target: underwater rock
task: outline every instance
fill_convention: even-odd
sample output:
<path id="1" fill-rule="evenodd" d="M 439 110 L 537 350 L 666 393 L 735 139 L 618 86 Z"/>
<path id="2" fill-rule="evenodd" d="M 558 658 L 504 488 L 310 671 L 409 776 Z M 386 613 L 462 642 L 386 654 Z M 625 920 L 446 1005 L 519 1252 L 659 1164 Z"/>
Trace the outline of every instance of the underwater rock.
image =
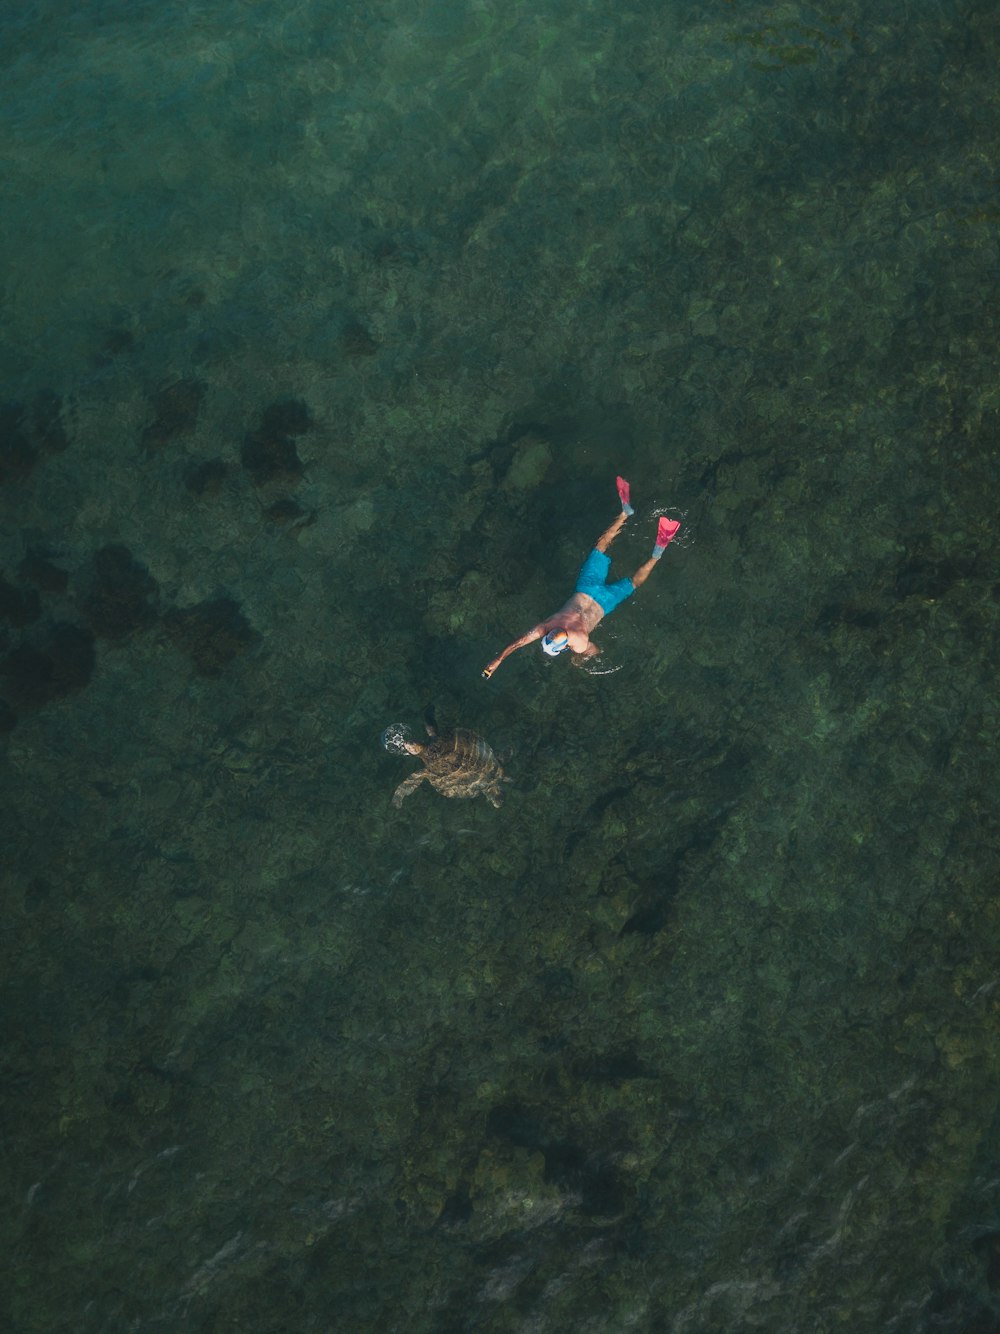
<path id="1" fill-rule="evenodd" d="M 551 463 L 551 450 L 547 442 L 539 436 L 529 433 L 515 442 L 513 459 L 503 480 L 502 487 L 506 490 L 528 491 L 534 490 L 540 486 Z"/>
<path id="2" fill-rule="evenodd" d="M 91 679 L 95 660 L 93 635 L 81 627 L 65 623 L 57 623 L 49 626 L 33 640 L 19 645 L 0 664 L 0 692 L 12 705 L 27 708 L 40 708 L 52 701 L 83 689 Z"/>
<path id="3" fill-rule="evenodd" d="M 158 614 L 153 604 L 159 591 L 157 582 L 124 545 L 112 544 L 101 549 L 94 555 L 94 574 L 90 589 L 82 603 L 83 615 L 96 635 L 113 640 L 120 640 L 153 624 Z"/>
<path id="4" fill-rule="evenodd" d="M 190 608 L 173 610 L 163 620 L 172 644 L 191 658 L 196 674 L 208 677 L 218 676 L 230 663 L 258 641 L 259 636 L 243 615 L 238 603 L 228 596 L 201 602 Z"/>
<path id="5" fill-rule="evenodd" d="M 425 624 L 432 633 L 450 636 L 464 632 L 466 626 L 476 624 L 485 598 L 493 598 L 493 588 L 482 572 L 472 569 L 463 576 L 457 589 L 442 589 L 429 597 L 425 606 Z"/>
<path id="6" fill-rule="evenodd" d="M 297 400 L 283 400 L 270 405 L 263 412 L 260 427 L 246 436 L 241 452 L 242 465 L 257 486 L 262 486 L 275 480 L 297 478 L 304 470 L 293 437 L 309 430 L 312 424 L 307 405 Z"/>
<path id="7" fill-rule="evenodd" d="M 41 603 L 37 592 L 32 589 L 21 591 L 0 575 L 0 619 L 15 627 L 21 627 L 34 623 L 41 616 Z"/>
<path id="8" fill-rule="evenodd" d="M 467 1224 L 473 1236 L 483 1239 L 497 1238 L 514 1231 L 530 1230 L 549 1223 L 567 1207 L 578 1203 L 578 1197 L 567 1193 L 546 1178 L 544 1155 L 540 1151 L 504 1145 L 482 1149 L 475 1167 L 469 1187 L 470 1217 Z"/>
<path id="9" fill-rule="evenodd" d="M 155 392 L 150 399 L 155 414 L 153 422 L 144 429 L 141 441 L 146 449 L 159 449 L 176 436 L 189 433 L 195 429 L 200 409 L 206 391 L 204 384 L 192 379 L 183 379 L 170 384 Z"/>

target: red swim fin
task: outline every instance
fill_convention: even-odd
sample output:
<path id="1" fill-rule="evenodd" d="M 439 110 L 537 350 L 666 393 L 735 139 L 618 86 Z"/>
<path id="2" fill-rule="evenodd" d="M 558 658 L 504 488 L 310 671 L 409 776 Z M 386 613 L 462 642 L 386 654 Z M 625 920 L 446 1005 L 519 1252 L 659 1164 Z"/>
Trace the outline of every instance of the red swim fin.
<path id="1" fill-rule="evenodd" d="M 630 485 L 628 481 L 621 476 L 617 476 L 616 479 L 617 490 L 621 501 L 623 512 L 628 516 L 633 514 L 634 510 L 630 503 Z"/>
<path id="2" fill-rule="evenodd" d="M 665 516 L 661 516 L 659 520 L 656 539 L 652 554 L 654 559 L 659 559 L 667 545 L 673 540 L 679 530 L 681 525 L 679 521 L 669 519 Z"/>

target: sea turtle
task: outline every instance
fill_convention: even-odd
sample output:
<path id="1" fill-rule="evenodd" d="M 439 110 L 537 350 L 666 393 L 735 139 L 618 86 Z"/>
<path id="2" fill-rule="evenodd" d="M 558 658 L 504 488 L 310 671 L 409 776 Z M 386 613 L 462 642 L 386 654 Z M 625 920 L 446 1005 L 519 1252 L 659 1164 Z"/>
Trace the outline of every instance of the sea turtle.
<path id="1" fill-rule="evenodd" d="M 384 748 L 392 753 L 418 755 L 425 767 L 414 772 L 399 785 L 392 798 L 392 804 L 397 807 L 425 779 L 445 797 L 470 798 L 483 794 L 494 807 L 501 807 L 503 800 L 502 783 L 510 783 L 489 744 L 477 734 L 467 729 L 447 729 L 438 733 L 432 709 L 428 711 L 424 719 L 429 741 L 421 743 L 409 739 L 405 725 L 393 724 L 384 731 L 382 738 Z"/>

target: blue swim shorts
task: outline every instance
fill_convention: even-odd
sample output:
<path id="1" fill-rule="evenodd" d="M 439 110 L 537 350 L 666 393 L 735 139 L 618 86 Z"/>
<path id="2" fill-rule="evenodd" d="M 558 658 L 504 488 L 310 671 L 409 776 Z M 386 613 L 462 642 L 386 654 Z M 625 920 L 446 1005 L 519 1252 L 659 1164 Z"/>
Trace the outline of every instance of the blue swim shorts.
<path id="1" fill-rule="evenodd" d="M 601 606 L 605 614 L 609 614 L 635 591 L 631 578 L 624 578 L 610 584 L 606 582 L 611 565 L 610 556 L 595 549 L 589 554 L 580 571 L 575 590 L 592 598 Z"/>

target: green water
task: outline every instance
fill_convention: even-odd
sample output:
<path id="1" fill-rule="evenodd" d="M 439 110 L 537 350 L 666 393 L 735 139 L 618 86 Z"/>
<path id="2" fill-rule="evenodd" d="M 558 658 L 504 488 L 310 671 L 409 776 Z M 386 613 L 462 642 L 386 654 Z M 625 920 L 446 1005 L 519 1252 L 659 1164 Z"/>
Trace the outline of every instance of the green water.
<path id="1" fill-rule="evenodd" d="M 1000 1326 L 1000 972 L 996 730 L 1000 22 L 993 2 L 865 6 L 514 3 L 35 2 L 1 14 L 0 663 L 3 825 L 3 1327 L 19 1334 L 387 1331 L 993 1334 Z M 525 648 L 484 684 L 481 666 L 569 595 L 580 560 L 616 511 L 615 472 L 629 476 L 638 515 L 612 549 L 617 578 L 647 557 L 659 510 L 683 515 L 684 529 L 646 585 L 596 631 L 601 676 Z M 397 812 L 389 799 L 415 763 L 380 748 L 389 722 L 417 728 L 429 702 L 442 723 L 476 729 L 507 757 L 507 803 L 446 801 L 424 783 Z"/>

